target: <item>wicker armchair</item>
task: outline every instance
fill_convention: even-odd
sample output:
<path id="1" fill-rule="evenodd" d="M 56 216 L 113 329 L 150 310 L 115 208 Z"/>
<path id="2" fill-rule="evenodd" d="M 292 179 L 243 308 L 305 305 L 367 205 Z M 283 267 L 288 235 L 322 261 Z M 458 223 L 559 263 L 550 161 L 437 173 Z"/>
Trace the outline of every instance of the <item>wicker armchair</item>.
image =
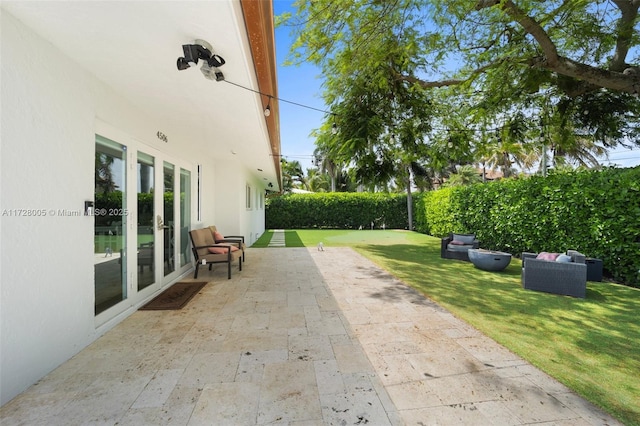
<path id="1" fill-rule="evenodd" d="M 585 262 L 586 256 L 576 251 L 570 250 L 566 253 L 572 258 L 573 262 L 567 263 L 536 259 L 537 254 L 533 253 L 522 253 L 522 286 L 526 289 L 583 298 L 586 296 L 587 267 Z"/>
<path id="2" fill-rule="evenodd" d="M 480 246 L 480 241 L 475 238 L 475 234 L 458 234 L 450 233 L 449 236 L 441 239 L 441 258 L 469 261 L 468 252 L 469 249 L 478 249 Z"/>

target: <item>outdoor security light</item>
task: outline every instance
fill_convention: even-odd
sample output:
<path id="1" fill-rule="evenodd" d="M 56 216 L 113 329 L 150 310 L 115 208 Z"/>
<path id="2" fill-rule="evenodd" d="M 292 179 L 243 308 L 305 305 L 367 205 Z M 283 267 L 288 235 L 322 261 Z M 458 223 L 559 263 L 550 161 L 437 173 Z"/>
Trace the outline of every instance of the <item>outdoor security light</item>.
<path id="1" fill-rule="evenodd" d="M 187 44 L 182 46 L 183 50 L 184 56 L 177 59 L 177 66 L 178 70 L 184 70 L 191 67 L 190 63 L 198 64 L 199 60 L 203 60 L 204 62 L 201 68 L 201 71 L 206 78 L 211 80 L 220 81 L 224 80 L 224 75 L 217 68 L 225 64 L 227 62 L 219 55 L 213 54 L 211 45 L 207 42 L 203 40 L 195 40 L 195 44 Z"/>
<path id="2" fill-rule="evenodd" d="M 183 57 L 179 57 L 177 60 L 177 66 L 178 70 L 184 70 L 190 67 L 190 66 L 187 60 Z"/>

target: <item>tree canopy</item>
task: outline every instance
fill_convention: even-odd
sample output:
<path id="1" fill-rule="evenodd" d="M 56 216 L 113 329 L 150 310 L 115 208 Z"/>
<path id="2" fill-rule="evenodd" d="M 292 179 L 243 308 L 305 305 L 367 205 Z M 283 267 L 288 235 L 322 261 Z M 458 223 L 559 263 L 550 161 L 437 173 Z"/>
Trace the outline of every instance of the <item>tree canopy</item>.
<path id="1" fill-rule="evenodd" d="M 294 47 L 298 60 L 309 60 L 322 66 L 338 61 L 346 65 L 340 58 L 347 54 L 352 69 L 361 69 L 376 58 L 371 56 L 376 50 L 380 35 L 402 37 L 409 41 L 405 46 L 414 52 L 411 56 L 420 69 L 416 74 L 408 74 L 397 68 L 394 77 L 427 87 L 442 87 L 509 76 L 521 83 L 523 89 L 533 90 L 541 82 L 552 84 L 570 97 L 600 88 L 637 95 L 640 91 L 640 77 L 638 19 L 640 0 L 559 0 L 542 2 L 537 0 L 360 0 L 346 1 L 324 0 L 297 0 L 297 15 L 284 17 L 293 26 L 297 39 Z"/>
<path id="2" fill-rule="evenodd" d="M 597 1 L 477 0 L 297 0 L 297 14 L 280 16 L 281 23 L 290 25 L 296 38 L 290 61 L 310 61 L 321 67 L 325 80 L 325 100 L 335 114 L 327 119 L 339 122 L 340 136 L 332 142 L 340 147 L 324 150 L 359 164 L 358 171 L 361 177 L 375 180 L 392 172 L 391 163 L 409 163 L 427 158 L 432 168 L 454 171 L 455 165 L 484 160 L 507 167 L 514 162 L 530 163 L 549 149 L 560 163 L 568 159 L 583 165 L 597 163 L 595 156 L 616 145 L 640 144 L 640 42 L 638 13 L 640 0 Z"/>

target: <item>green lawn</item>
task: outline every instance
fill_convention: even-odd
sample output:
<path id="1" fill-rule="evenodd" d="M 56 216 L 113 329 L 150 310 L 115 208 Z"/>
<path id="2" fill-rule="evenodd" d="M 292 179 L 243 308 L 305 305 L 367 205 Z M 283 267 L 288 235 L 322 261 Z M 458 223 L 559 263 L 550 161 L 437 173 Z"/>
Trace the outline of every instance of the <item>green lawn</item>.
<path id="1" fill-rule="evenodd" d="M 469 262 L 440 259 L 440 240 L 419 233 L 391 230 L 387 231 L 300 230 L 285 232 L 286 247 L 315 247 L 321 240 L 326 248 L 334 246 L 349 246 L 486 334 L 549 374 L 628 425 L 640 425 L 640 290 L 615 284 L 588 282 L 586 300 L 525 290 L 520 287 L 520 261 L 515 258 L 504 272 L 487 272 L 476 269 Z M 267 245 L 271 235 L 269 231 L 252 247 L 263 247 Z"/>

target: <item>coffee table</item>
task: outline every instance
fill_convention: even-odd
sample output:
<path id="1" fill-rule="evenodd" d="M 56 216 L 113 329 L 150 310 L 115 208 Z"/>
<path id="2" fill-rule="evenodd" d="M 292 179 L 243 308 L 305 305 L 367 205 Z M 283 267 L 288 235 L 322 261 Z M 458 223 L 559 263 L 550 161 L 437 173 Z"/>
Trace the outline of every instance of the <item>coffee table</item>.
<path id="1" fill-rule="evenodd" d="M 502 271 L 509 265 L 512 255 L 508 253 L 482 249 L 469 249 L 468 254 L 470 262 L 479 269 L 487 271 Z"/>

